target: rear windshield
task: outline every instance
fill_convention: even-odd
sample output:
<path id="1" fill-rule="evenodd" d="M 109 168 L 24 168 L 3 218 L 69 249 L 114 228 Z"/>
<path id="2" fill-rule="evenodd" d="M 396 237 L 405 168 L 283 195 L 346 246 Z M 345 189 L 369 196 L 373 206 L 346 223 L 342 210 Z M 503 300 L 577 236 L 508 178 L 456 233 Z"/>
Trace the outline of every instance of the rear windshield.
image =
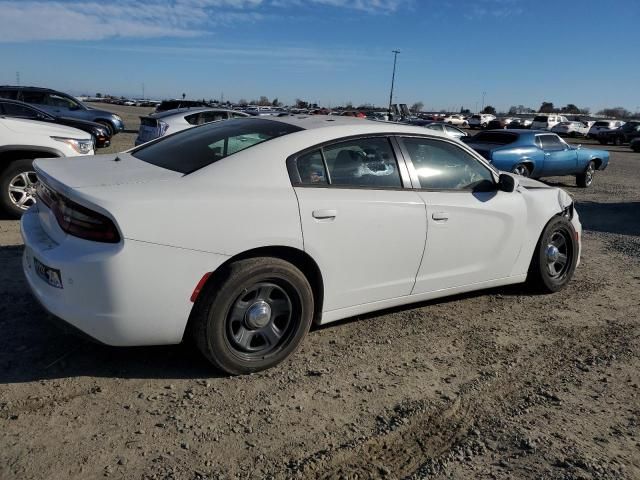
<path id="1" fill-rule="evenodd" d="M 548 117 L 546 116 L 536 116 L 533 121 L 536 122 L 542 122 L 546 123 L 548 121 Z"/>
<path id="2" fill-rule="evenodd" d="M 610 122 L 604 121 L 599 121 L 595 122 L 594 126 L 601 127 L 608 127 L 610 124 Z"/>
<path id="3" fill-rule="evenodd" d="M 476 119 L 480 119 L 482 117 L 479 115 L 474 115 L 470 118 Z"/>
<path id="4" fill-rule="evenodd" d="M 182 131 L 153 143 L 142 146 L 132 152 L 133 156 L 141 160 L 159 167 L 185 174 L 193 172 L 235 153 L 271 139 L 302 130 L 302 128 L 277 121 L 251 118 L 242 118 L 207 124 Z"/>
<path id="5" fill-rule="evenodd" d="M 481 132 L 476 135 L 468 140 L 469 143 L 483 143 L 504 145 L 509 144 L 517 140 L 518 135 L 514 133 L 502 132 L 487 132 Z"/>

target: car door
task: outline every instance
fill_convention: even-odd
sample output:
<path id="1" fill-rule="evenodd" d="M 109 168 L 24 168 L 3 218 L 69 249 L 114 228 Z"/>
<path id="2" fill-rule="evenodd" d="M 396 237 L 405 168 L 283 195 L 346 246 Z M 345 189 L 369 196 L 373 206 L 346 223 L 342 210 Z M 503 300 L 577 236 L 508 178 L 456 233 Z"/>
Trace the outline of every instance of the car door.
<path id="1" fill-rule="evenodd" d="M 521 196 L 517 191 L 509 193 L 497 190 L 495 173 L 467 149 L 451 141 L 444 139 L 416 137 L 404 137 L 399 140 L 409 169 L 413 184 L 418 186 L 417 192 L 425 202 L 427 219 L 427 239 L 425 251 L 417 276 L 413 293 L 418 294 L 479 283 L 509 277 L 522 245 L 526 219 L 526 206 Z"/>
<path id="2" fill-rule="evenodd" d="M 543 168 L 541 174 L 542 176 L 571 174 L 577 172 L 577 152 L 555 134 L 545 134 L 536 136 L 539 143 L 539 147 L 544 151 L 544 157 Z"/>
<path id="3" fill-rule="evenodd" d="M 324 312 L 410 295 L 424 249 L 426 234 L 425 204 L 417 193 L 410 189 L 408 173 L 402 159 L 398 159 L 390 139 L 384 136 L 378 136 L 341 141 L 305 152 L 289 160 L 289 170 L 298 200 L 305 251 L 317 262 L 323 277 Z"/>

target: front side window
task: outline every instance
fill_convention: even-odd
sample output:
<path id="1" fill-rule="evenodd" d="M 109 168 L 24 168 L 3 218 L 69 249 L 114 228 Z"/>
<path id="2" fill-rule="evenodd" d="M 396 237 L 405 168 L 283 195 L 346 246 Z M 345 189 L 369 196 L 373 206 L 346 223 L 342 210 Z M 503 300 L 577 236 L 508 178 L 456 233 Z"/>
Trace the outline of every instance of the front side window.
<path id="1" fill-rule="evenodd" d="M 47 95 L 45 101 L 46 104 L 52 107 L 70 109 L 68 110 L 78 109 L 79 107 L 78 103 L 69 98 L 68 97 L 52 93 Z"/>
<path id="2" fill-rule="evenodd" d="M 329 146 L 323 149 L 324 156 L 331 185 L 379 188 L 401 188 L 402 184 L 396 160 L 388 138 L 363 138 Z"/>
<path id="3" fill-rule="evenodd" d="M 494 179 L 490 170 L 467 152 L 459 147 L 447 142 L 437 140 L 420 138 L 403 138 L 403 142 L 415 169 L 421 188 L 425 189 L 446 190 L 487 190 L 494 187 Z"/>
<path id="4" fill-rule="evenodd" d="M 565 149 L 565 144 L 560 138 L 555 135 L 542 135 L 539 136 L 541 143 L 542 149 L 546 151 L 556 151 Z"/>
<path id="5" fill-rule="evenodd" d="M 300 127 L 272 120 L 254 119 L 235 119 L 218 123 L 213 123 L 194 128 L 184 130 L 155 142 L 144 145 L 134 150 L 131 154 L 136 158 L 159 167 L 185 174 L 198 170 L 235 153 L 271 139 L 302 130 Z"/>

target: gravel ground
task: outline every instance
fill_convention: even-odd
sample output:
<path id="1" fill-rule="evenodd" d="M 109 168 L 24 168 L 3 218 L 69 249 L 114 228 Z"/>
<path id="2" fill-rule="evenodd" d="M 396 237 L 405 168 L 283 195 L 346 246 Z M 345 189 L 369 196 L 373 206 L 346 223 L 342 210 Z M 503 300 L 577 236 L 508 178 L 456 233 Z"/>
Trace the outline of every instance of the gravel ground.
<path id="1" fill-rule="evenodd" d="M 587 191 L 576 188 L 570 178 L 550 179 L 574 195 L 585 228 L 582 263 L 568 289 L 555 295 L 530 295 L 522 286 L 502 288 L 380 312 L 312 330 L 298 354 L 276 369 L 244 377 L 221 377 L 190 346 L 114 349 L 69 336 L 45 321 L 45 314 L 28 293 L 20 269 L 21 248 L 17 222 L 0 220 L 0 448 L 0 479 L 170 478 L 181 479 L 299 478 L 614 479 L 640 479 L 640 156 L 623 147 L 611 147 L 612 162 Z M 124 113 L 127 128 L 136 131 L 135 118 L 141 108 L 115 107 Z M 119 150 L 132 143 L 135 133 L 116 135 L 114 144 Z"/>

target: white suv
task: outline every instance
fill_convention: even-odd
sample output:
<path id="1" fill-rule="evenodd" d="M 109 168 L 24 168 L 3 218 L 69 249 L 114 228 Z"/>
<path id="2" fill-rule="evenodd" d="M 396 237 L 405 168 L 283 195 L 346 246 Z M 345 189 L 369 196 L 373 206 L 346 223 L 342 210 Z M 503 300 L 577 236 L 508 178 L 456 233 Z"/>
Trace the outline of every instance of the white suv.
<path id="1" fill-rule="evenodd" d="M 37 178 L 32 165 L 33 159 L 47 157 L 66 157 L 82 155 L 92 155 L 94 151 L 94 141 L 91 134 L 74 128 L 43 122 L 25 119 L 4 117 L 0 115 L 0 209 L 12 217 L 17 218 L 25 211 L 36 202 L 36 188 Z"/>
<path id="2" fill-rule="evenodd" d="M 552 114 L 547 115 L 539 115 L 534 118 L 530 129 L 539 130 L 551 130 L 553 127 L 562 122 L 568 122 L 568 120 L 565 116 Z"/>
<path id="3" fill-rule="evenodd" d="M 485 128 L 488 124 L 488 123 L 497 118 L 491 114 L 477 114 L 472 116 L 468 120 L 468 124 L 471 129 L 480 128 Z"/>

